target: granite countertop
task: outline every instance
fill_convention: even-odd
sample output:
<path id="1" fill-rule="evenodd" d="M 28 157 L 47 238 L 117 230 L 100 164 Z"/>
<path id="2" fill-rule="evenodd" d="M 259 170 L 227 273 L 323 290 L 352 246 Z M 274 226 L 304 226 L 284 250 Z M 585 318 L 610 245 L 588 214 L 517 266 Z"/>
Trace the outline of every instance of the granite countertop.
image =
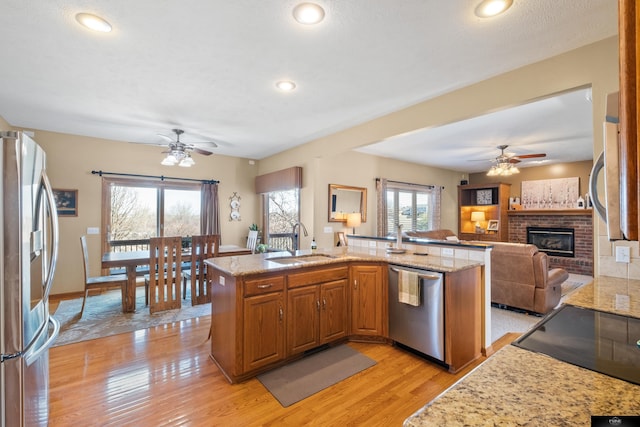
<path id="1" fill-rule="evenodd" d="M 414 251 L 407 250 L 404 254 L 391 254 L 382 249 L 350 247 L 338 247 L 326 249 L 314 250 L 300 250 L 296 252 L 296 256 L 327 256 L 311 262 L 303 262 L 291 264 L 282 264 L 273 260 L 284 257 L 289 258 L 293 255 L 288 252 L 272 252 L 263 254 L 210 258 L 204 262 L 223 272 L 235 276 L 239 276 L 289 270 L 306 267 L 335 264 L 348 261 L 386 262 L 406 266 L 447 273 L 483 265 L 482 261 L 478 261 L 437 256 L 431 255 L 416 255 Z"/>
<path id="2" fill-rule="evenodd" d="M 640 386 L 560 361 L 545 355 L 508 345 L 497 352 L 486 361 L 405 421 L 404 425 L 412 427 L 422 426 L 473 425 L 516 425 L 565 426 L 590 425 L 590 415 L 616 416 L 640 414 Z M 640 318 L 640 281 L 599 277 L 568 296 L 565 303 Z"/>

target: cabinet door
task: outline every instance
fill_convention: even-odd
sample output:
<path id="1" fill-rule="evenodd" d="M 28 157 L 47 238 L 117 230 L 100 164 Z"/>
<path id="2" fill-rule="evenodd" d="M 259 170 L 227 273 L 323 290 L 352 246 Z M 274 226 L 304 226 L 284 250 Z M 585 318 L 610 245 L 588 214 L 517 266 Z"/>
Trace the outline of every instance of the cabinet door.
<path id="1" fill-rule="evenodd" d="M 348 322 L 348 308 L 347 297 L 348 281 L 344 279 L 321 285 L 321 297 L 320 336 L 321 343 L 327 342 L 347 336 Z"/>
<path id="2" fill-rule="evenodd" d="M 354 266 L 352 269 L 352 323 L 351 322 L 352 333 L 358 335 L 384 335 L 383 326 L 383 305 L 384 307 L 382 287 L 383 286 L 382 275 L 382 268 L 378 266 L 366 266 Z"/>
<path id="3" fill-rule="evenodd" d="M 273 293 L 250 297 L 244 299 L 243 356 L 243 367 L 245 372 L 261 367 L 285 358 L 284 335 L 284 297 L 282 292 Z"/>
<path id="4" fill-rule="evenodd" d="M 288 355 L 296 354 L 315 347 L 319 345 L 319 319 L 320 309 L 319 286 L 315 285 L 300 288 L 288 289 L 288 304 L 287 341 Z"/>

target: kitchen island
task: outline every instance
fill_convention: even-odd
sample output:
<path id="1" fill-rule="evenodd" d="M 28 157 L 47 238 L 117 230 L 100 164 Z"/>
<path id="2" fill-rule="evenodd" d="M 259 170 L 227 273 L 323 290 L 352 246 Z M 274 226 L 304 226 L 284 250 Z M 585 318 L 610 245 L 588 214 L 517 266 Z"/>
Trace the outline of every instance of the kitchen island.
<path id="1" fill-rule="evenodd" d="M 406 427 L 461 425 L 498 425 L 583 426 L 590 425 L 590 415 L 609 416 L 640 415 L 640 386 L 564 362 L 545 355 L 509 345 L 498 351 L 485 362 L 404 422 Z M 636 318 L 640 318 L 640 281 L 603 277 L 598 277 L 594 281 L 570 295 L 565 303 L 577 306 Z"/>
<path id="2" fill-rule="evenodd" d="M 481 261 L 428 255 L 424 252 L 389 253 L 384 249 L 341 247 L 312 251 L 282 252 L 232 257 L 207 259 L 212 305 L 211 339 L 211 357 L 230 382 L 239 382 L 302 357 L 310 351 L 346 340 L 362 340 L 391 343 L 389 337 L 388 268 L 390 264 L 444 273 L 444 314 L 446 320 L 436 332 L 443 335 L 445 348 L 443 364 L 455 373 L 481 356 L 481 295 Z"/>

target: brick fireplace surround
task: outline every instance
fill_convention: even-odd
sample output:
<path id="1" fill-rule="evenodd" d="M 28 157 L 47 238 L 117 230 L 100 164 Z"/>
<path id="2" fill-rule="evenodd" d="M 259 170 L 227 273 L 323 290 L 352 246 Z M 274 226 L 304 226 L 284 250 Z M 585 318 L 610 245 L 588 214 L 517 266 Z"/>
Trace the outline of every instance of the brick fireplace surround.
<path id="1" fill-rule="evenodd" d="M 593 252 L 593 224 L 592 209 L 578 209 L 574 210 L 529 210 L 509 211 L 509 242 L 527 243 L 527 227 L 544 227 L 573 228 L 575 232 L 575 257 L 567 257 L 549 256 L 550 268 L 562 267 L 570 273 L 593 276 L 594 269 Z"/>

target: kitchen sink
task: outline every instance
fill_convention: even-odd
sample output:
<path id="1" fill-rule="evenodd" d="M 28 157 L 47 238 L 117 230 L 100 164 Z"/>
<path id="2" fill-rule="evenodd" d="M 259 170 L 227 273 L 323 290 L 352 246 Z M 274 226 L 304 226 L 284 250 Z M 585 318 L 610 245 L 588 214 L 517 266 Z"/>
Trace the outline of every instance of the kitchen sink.
<path id="1" fill-rule="evenodd" d="M 318 254 L 311 255 L 305 255 L 285 257 L 270 258 L 267 260 L 273 262 L 285 265 L 299 264 L 312 262 L 323 261 L 334 258 L 334 257 L 328 255 Z"/>

